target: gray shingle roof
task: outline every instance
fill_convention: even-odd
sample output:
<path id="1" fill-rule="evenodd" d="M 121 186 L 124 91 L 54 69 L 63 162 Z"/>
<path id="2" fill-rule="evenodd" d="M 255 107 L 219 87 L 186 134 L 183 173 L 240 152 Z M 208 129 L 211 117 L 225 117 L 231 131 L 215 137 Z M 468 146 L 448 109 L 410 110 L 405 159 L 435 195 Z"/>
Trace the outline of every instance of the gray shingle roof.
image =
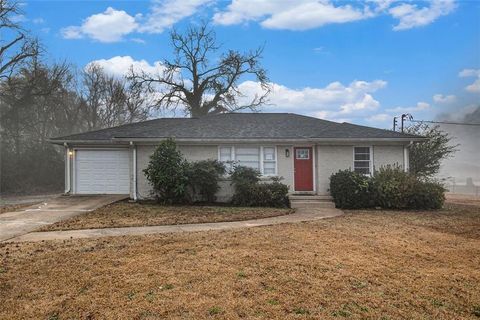
<path id="1" fill-rule="evenodd" d="M 165 138 L 170 137 L 180 139 L 300 139 L 395 139 L 417 139 L 422 137 L 387 130 L 345 123 L 339 123 L 291 113 L 230 113 L 226 114 L 210 115 L 198 118 L 162 118 L 94 131 L 53 138 L 51 142 L 70 141 L 97 141 L 125 138 L 139 139 L 146 138 Z"/>

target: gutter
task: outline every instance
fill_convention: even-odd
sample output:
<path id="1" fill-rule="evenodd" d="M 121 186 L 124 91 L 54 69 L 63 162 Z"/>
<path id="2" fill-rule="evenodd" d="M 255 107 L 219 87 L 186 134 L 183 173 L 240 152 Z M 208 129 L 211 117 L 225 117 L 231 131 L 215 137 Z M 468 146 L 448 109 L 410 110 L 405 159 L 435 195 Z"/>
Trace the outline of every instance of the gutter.
<path id="1" fill-rule="evenodd" d="M 423 137 L 414 138 L 412 137 L 400 138 L 292 138 L 288 139 L 281 138 L 277 139 L 267 138 L 230 139 L 218 138 L 178 138 L 172 137 L 175 141 L 180 142 L 211 143 L 254 143 L 263 142 L 286 143 L 323 143 L 341 142 L 419 142 L 427 139 Z M 122 138 L 115 138 L 108 140 L 47 140 L 51 143 L 56 144 L 62 144 L 66 143 L 77 144 L 108 145 L 114 144 L 117 145 L 127 145 L 131 142 L 158 142 L 167 139 L 168 137 L 136 138 Z"/>

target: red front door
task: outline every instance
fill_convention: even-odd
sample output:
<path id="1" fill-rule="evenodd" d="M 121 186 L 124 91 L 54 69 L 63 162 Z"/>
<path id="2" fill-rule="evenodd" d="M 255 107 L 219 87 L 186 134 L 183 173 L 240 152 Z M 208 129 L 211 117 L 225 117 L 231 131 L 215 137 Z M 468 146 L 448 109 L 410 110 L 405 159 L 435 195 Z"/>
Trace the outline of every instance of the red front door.
<path id="1" fill-rule="evenodd" d="M 295 191 L 313 191 L 313 158 L 312 147 L 294 147 L 294 177 Z"/>

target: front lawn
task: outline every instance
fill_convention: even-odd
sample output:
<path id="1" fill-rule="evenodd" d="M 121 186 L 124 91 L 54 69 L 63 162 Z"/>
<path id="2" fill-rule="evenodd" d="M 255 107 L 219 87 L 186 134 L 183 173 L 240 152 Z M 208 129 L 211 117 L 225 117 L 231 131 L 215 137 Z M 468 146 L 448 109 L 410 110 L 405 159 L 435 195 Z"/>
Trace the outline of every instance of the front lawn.
<path id="1" fill-rule="evenodd" d="M 38 243 L 0 244 L 0 319 L 235 319 L 239 318 L 256 319 L 480 319 L 480 208 L 475 206 L 448 205 L 446 209 L 434 212 L 373 211 L 348 212 L 344 216 L 313 222 L 236 230 L 126 237 L 114 237 L 91 240 L 50 241 Z"/>
<path id="2" fill-rule="evenodd" d="M 227 206 L 164 206 L 153 203 L 131 203 L 122 201 L 98 209 L 54 224 L 43 227 L 38 231 L 49 231 L 83 229 L 138 226 L 168 225 L 235 221 L 254 219 L 271 217 L 283 215 L 293 212 L 293 209 L 263 208 L 229 207 Z"/>

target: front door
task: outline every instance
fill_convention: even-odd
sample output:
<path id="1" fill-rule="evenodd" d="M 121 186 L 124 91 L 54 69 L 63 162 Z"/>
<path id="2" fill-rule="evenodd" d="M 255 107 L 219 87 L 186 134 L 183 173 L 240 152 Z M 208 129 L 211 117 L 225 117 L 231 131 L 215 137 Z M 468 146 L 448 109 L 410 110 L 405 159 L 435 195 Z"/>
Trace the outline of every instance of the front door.
<path id="1" fill-rule="evenodd" d="M 312 147 L 294 147 L 294 177 L 295 191 L 313 191 L 313 160 Z"/>

